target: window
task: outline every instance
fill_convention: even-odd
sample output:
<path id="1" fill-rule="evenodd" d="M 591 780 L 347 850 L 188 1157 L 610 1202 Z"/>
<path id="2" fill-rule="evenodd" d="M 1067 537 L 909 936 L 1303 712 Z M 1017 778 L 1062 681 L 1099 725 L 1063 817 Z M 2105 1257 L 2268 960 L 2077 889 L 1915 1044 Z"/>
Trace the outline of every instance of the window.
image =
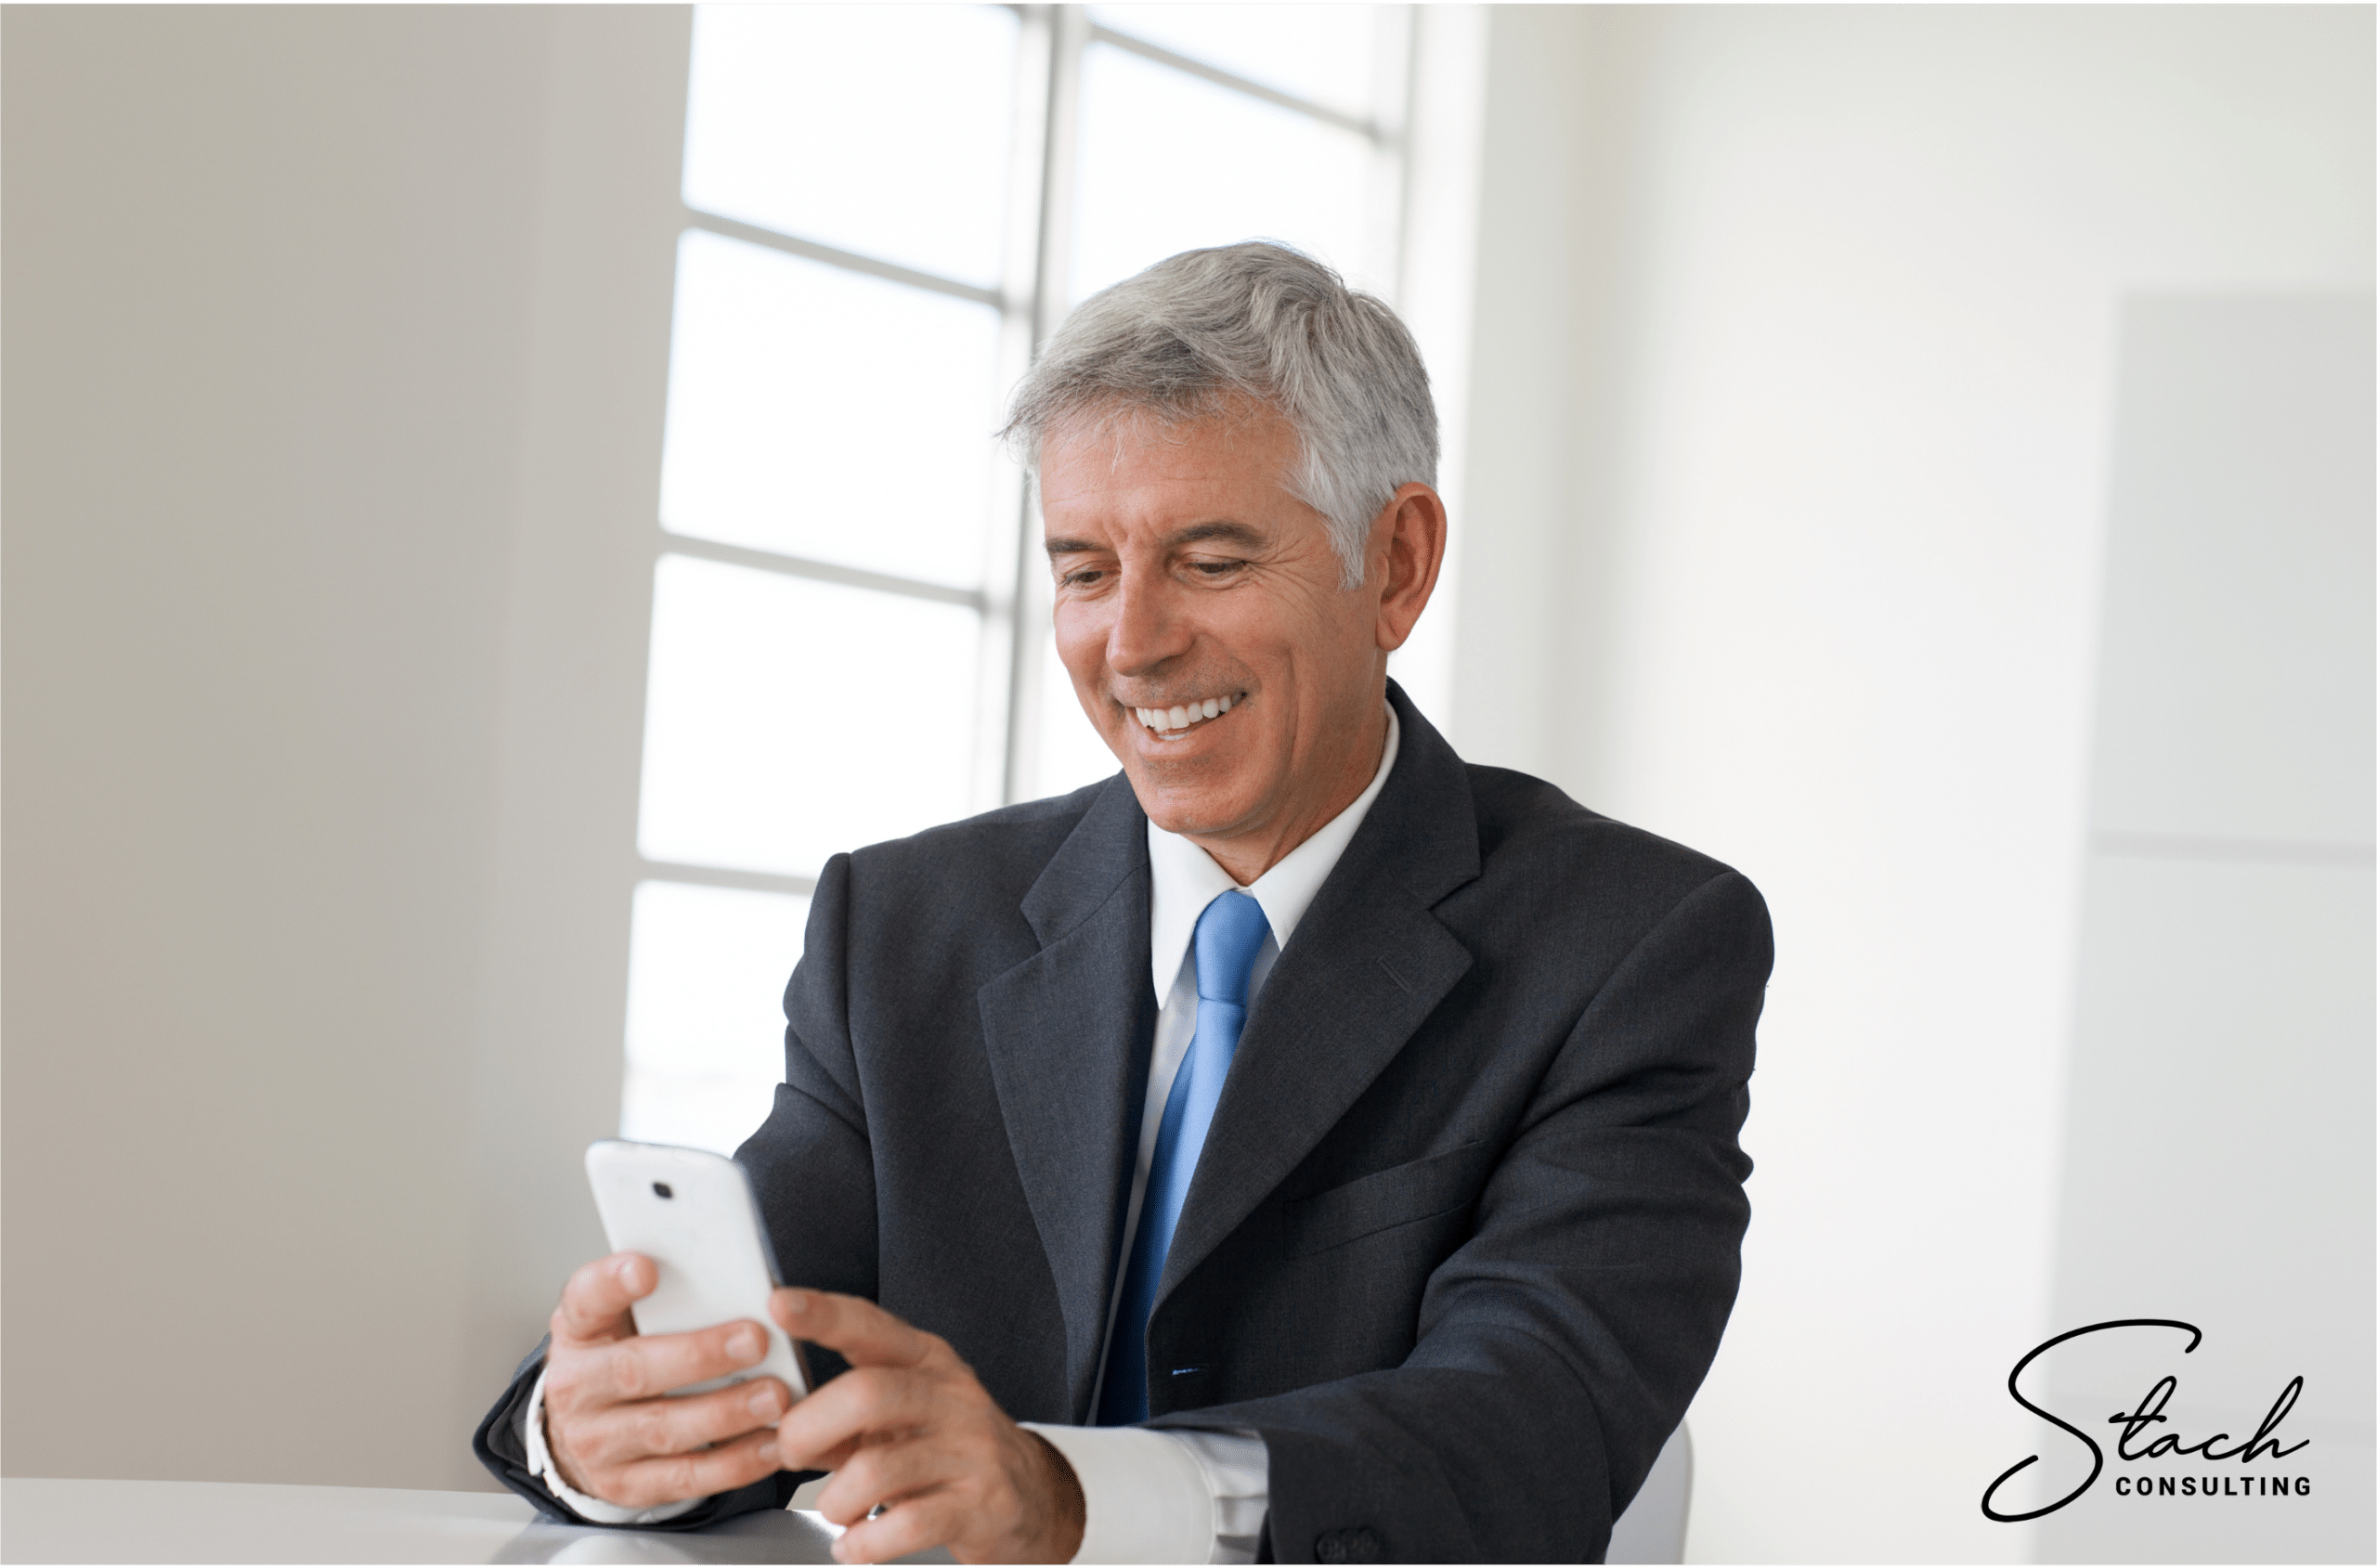
<path id="1" fill-rule="evenodd" d="M 695 12 L 652 625 L 638 846 L 646 875 L 634 894 L 622 1136 L 731 1150 L 764 1119 L 782 1071 L 780 991 L 797 958 L 812 881 L 831 853 L 1102 778 L 1115 768 L 1056 664 L 1026 486 L 991 442 L 1005 394 L 1073 302 L 1178 250 L 1263 236 L 1296 243 L 1390 300 L 1397 295 L 1410 8 L 1358 6 L 702 6 Z"/>

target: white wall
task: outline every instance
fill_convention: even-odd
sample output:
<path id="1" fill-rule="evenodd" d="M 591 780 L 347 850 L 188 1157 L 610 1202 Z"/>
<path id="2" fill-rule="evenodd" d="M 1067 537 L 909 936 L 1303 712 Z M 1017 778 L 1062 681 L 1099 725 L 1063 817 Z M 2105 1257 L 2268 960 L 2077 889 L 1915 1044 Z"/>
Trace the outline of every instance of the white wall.
<path id="1" fill-rule="evenodd" d="M 598 1249 L 572 1169 L 578 1147 L 615 1125 L 638 732 L 686 29 L 682 11 L 513 7 L 20 7 L 6 15 L 6 1473 L 484 1486 L 467 1435 L 512 1358 L 532 1342 L 564 1267 Z"/>
<path id="2" fill-rule="evenodd" d="M 2372 1470 L 2372 1324 L 2377 1324 L 2377 1018 L 2371 1009 L 2377 917 L 2377 317 L 2369 295 L 2224 294 L 2135 298 L 2123 310 L 2074 1030 L 2060 1172 L 2054 1324 L 2067 1328 L 2152 1313 L 2203 1330 L 2195 1351 L 2176 1330 L 2119 1330 L 2060 1347 L 2027 1383 L 2064 1415 L 2132 1409 L 2162 1376 L 2177 1380 L 2167 1415 L 2194 1442 L 2216 1431 L 2250 1434 L 2293 1377 L 2305 1382 L 2277 1435 L 2308 1448 L 2254 1468 L 2312 1482 L 2311 1496 L 2207 1511 L 2092 1496 L 2041 1523 L 2043 1558 L 2088 1562 L 2369 1562 L 2377 1552 Z M 2059 1439 L 2042 1468 L 2062 1472 L 2034 1508 L 2082 1480 L 2086 1456 Z"/>
<path id="3" fill-rule="evenodd" d="M 1494 19 L 1479 254 L 1455 739 L 1471 757 L 1544 771 L 1590 804 L 1729 859 L 1765 889 L 1779 936 L 1747 1146 L 1759 1161 L 1743 1295 L 1725 1347 L 1692 1417 L 1699 1460 L 1690 1551 L 1704 1560 L 2021 1560 L 2032 1539 L 1979 1513 L 1981 1486 L 2038 1444 L 2002 1386 L 2013 1361 L 2049 1332 L 2059 1158 L 2084 844 L 2118 306 L 2134 291 L 2366 289 L 2372 269 L 2371 19 L 2365 7 L 1505 7 Z"/>

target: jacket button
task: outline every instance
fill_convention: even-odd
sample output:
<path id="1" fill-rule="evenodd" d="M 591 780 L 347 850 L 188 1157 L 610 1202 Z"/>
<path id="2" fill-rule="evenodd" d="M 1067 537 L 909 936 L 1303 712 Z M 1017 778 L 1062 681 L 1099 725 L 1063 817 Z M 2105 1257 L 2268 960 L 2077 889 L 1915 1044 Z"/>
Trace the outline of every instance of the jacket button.
<path id="1" fill-rule="evenodd" d="M 1385 1561 L 1383 1544 L 1372 1531 L 1358 1526 L 1324 1532 L 1315 1539 L 1314 1559 L 1322 1563 L 1372 1563 Z"/>

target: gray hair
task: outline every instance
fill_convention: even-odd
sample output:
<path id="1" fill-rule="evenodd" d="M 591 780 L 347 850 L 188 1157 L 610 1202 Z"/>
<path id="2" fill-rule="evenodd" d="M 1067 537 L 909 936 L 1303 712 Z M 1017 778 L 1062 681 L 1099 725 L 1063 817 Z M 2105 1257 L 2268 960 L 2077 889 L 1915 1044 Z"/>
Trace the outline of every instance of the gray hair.
<path id="1" fill-rule="evenodd" d="M 1438 447 L 1437 421 L 1424 366 L 1410 333 L 1383 302 L 1347 288 L 1336 271 L 1290 247 L 1267 240 L 1176 253 L 1089 298 L 1069 316 L 1015 391 L 1002 437 L 1023 464 L 1035 468 L 1043 443 L 1057 426 L 1078 415 L 1147 412 L 1169 425 L 1214 416 L 1247 398 L 1278 410 L 1294 430 L 1302 451 L 1286 482 L 1290 493 L 1324 514 L 1346 590 L 1363 581 L 1368 526 L 1402 484 L 1435 484 Z"/>

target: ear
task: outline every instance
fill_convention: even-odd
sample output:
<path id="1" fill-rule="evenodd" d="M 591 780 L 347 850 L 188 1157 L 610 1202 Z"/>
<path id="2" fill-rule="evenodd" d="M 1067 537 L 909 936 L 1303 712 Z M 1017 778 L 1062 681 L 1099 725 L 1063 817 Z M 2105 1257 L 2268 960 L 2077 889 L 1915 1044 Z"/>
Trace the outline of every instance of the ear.
<path id="1" fill-rule="evenodd" d="M 1401 486 L 1371 524 L 1369 577 L 1380 595 L 1376 614 L 1376 641 L 1381 651 L 1393 652 L 1407 641 L 1434 591 L 1444 559 L 1447 538 L 1447 517 L 1441 497 L 1427 485 L 1413 483 Z"/>

